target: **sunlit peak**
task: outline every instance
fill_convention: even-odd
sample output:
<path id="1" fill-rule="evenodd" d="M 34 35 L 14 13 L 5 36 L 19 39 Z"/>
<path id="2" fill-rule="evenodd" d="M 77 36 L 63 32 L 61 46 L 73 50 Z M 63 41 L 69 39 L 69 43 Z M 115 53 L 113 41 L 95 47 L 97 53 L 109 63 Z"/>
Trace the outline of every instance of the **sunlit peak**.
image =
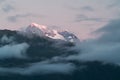
<path id="1" fill-rule="evenodd" d="M 31 25 L 29 26 L 37 27 L 41 29 L 47 29 L 47 27 L 43 25 L 40 25 L 36 23 L 31 23 Z"/>

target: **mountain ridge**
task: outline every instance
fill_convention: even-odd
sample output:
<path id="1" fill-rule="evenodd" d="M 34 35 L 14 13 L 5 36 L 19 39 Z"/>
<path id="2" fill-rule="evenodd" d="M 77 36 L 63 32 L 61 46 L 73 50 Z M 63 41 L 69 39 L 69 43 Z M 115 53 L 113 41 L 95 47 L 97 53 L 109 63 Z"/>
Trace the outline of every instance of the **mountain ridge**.
<path id="1" fill-rule="evenodd" d="M 70 31 L 58 31 L 54 29 L 52 29 L 52 30 L 47 28 L 47 26 L 36 24 L 38 23 L 31 23 L 28 27 L 23 30 L 19 31 L 23 34 L 27 34 L 26 35 L 30 36 L 34 35 L 42 37 L 48 37 L 52 39 L 56 39 L 57 41 L 57 39 L 66 41 L 75 43 L 80 41 L 74 34 L 69 32 Z"/>

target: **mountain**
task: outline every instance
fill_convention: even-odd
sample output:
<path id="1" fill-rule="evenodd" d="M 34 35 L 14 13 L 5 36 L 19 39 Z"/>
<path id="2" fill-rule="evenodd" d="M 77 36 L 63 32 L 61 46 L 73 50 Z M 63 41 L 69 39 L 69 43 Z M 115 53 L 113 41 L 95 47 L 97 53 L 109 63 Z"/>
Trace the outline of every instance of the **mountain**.
<path id="1" fill-rule="evenodd" d="M 66 41 L 74 42 L 78 42 L 81 41 L 77 38 L 78 37 L 74 35 L 74 34 L 67 31 L 63 31 L 58 33 L 64 37 Z"/>
<path id="2" fill-rule="evenodd" d="M 48 37 L 52 39 L 57 39 L 66 41 L 71 42 L 77 43 L 76 42 L 80 40 L 73 34 L 67 31 L 62 31 L 62 32 L 55 30 L 48 29 L 47 26 L 41 25 L 34 23 L 31 24 L 25 29 L 20 32 L 23 33 L 29 36 L 30 37 L 34 36 L 34 35 L 42 37 Z"/>
<path id="3" fill-rule="evenodd" d="M 120 80 L 120 66 L 116 64 L 102 62 L 96 61 L 83 61 L 71 60 L 67 60 L 67 57 L 72 55 L 76 55 L 80 53 L 80 52 L 75 50 L 74 47 L 77 45 L 73 43 L 72 39 L 77 40 L 77 37 L 73 34 L 67 31 L 61 31 L 63 32 L 58 31 L 56 32 L 55 30 L 56 35 L 59 35 L 63 37 L 64 39 L 59 38 L 55 38 L 51 32 L 47 27 L 38 25 L 36 24 L 31 24 L 24 30 L 20 31 L 4 30 L 0 30 L 0 80 Z M 48 31 L 49 33 L 51 35 L 48 35 Z"/>

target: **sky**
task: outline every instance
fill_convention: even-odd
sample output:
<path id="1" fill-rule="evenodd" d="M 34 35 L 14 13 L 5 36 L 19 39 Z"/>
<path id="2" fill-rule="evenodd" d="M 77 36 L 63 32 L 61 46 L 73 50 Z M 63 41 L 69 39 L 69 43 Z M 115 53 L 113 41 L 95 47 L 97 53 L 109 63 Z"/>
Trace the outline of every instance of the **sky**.
<path id="1" fill-rule="evenodd" d="M 87 38 L 95 37 L 95 35 L 91 35 L 91 33 L 101 28 L 106 25 L 111 21 L 120 18 L 120 5 L 119 7 L 120 0 L 0 0 L 0 29 L 10 29 L 14 30 L 19 29 L 22 27 L 25 27 L 34 22 L 39 24 L 48 26 L 50 28 L 66 30 L 68 30 L 74 33 L 82 40 L 89 39 Z"/>

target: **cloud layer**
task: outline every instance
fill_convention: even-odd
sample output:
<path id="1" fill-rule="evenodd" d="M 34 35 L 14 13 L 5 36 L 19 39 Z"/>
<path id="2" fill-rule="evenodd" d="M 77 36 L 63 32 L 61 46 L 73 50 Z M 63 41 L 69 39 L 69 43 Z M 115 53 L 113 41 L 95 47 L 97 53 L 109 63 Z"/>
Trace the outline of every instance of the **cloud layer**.
<path id="1" fill-rule="evenodd" d="M 27 43 L 23 43 L 19 44 L 11 44 L 0 47 L 0 59 L 14 58 L 24 58 L 25 57 L 25 53 L 29 46 Z"/>
<path id="2" fill-rule="evenodd" d="M 74 59 L 72 60 L 87 61 L 97 61 L 95 60 L 100 61 L 114 63 L 120 64 L 120 52 L 119 54 L 120 50 L 120 35 L 119 37 L 120 31 L 120 19 L 116 20 L 113 20 L 108 24 L 102 28 L 94 32 L 96 34 L 100 33 L 99 34 L 103 33 L 104 34 L 100 37 L 96 39 L 89 40 L 82 43 L 75 48 L 83 50 L 79 53 L 81 54 L 69 56 L 67 59 L 69 60 Z"/>
<path id="3" fill-rule="evenodd" d="M 0 41 L 2 43 L 10 43 L 14 42 L 14 37 L 10 36 L 9 38 L 7 35 L 3 35 Z"/>
<path id="4" fill-rule="evenodd" d="M 23 75 L 34 75 L 41 74 L 39 75 L 50 74 L 56 74 L 54 73 L 63 74 L 70 74 L 75 70 L 75 66 L 71 63 L 50 63 L 50 61 L 46 61 L 48 62 L 44 61 L 42 62 L 41 62 L 30 64 L 30 66 L 23 68 L 14 67 L 12 68 L 8 68 L 0 67 L 0 73 L 11 73 Z"/>

